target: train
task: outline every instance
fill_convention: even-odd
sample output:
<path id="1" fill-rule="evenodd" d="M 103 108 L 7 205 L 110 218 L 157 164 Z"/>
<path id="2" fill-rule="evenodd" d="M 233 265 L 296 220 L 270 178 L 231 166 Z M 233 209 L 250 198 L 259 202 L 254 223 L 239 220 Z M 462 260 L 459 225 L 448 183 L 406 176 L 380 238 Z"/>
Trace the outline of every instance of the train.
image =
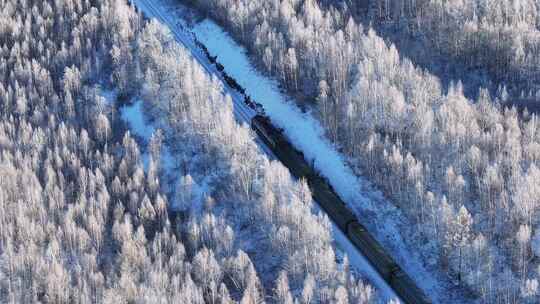
<path id="1" fill-rule="evenodd" d="M 214 64 L 227 85 L 244 96 L 244 103 L 258 113 L 251 119 L 251 127 L 261 140 L 290 171 L 292 175 L 298 179 L 305 179 L 310 187 L 313 198 L 351 242 L 366 258 L 375 269 L 402 300 L 408 304 L 428 304 L 432 303 L 426 295 L 383 248 L 380 244 L 357 219 L 357 218 L 335 191 L 327 180 L 319 174 L 317 170 L 311 165 L 306 160 L 302 152 L 297 150 L 284 135 L 283 130 L 274 126 L 269 117 L 265 115 L 262 105 L 253 100 L 239 84 L 236 80 L 227 74 L 222 64 L 218 62 L 217 56 L 212 56 L 204 44 L 195 38 L 195 43 L 206 56 L 210 63 Z"/>
<path id="2" fill-rule="evenodd" d="M 424 293 L 393 259 L 373 237 L 363 225 L 358 222 L 357 218 L 336 193 L 326 179 L 320 176 L 317 172 L 305 159 L 302 153 L 295 149 L 285 137 L 280 129 L 274 127 L 269 118 L 263 115 L 257 115 L 252 119 L 251 126 L 254 131 L 265 144 L 290 171 L 292 175 L 299 179 L 305 179 L 310 187 L 313 198 L 351 242 L 366 258 L 388 284 L 405 303 L 427 304 L 431 302 Z"/>

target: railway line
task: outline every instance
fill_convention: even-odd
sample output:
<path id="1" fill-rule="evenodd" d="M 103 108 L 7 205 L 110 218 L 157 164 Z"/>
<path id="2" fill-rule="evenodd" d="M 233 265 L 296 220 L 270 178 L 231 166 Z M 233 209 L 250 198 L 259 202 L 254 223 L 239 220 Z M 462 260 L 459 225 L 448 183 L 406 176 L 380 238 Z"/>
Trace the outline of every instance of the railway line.
<path id="1" fill-rule="evenodd" d="M 223 66 L 217 62 L 195 38 L 191 39 L 185 38 L 191 34 L 186 31 L 182 33 L 175 28 L 176 23 L 170 17 L 162 13 L 152 0 L 131 0 L 150 17 L 155 18 L 161 22 L 170 26 L 171 32 L 175 39 L 186 47 L 209 75 L 219 78 L 232 98 L 234 107 L 234 114 L 239 121 L 248 123 L 258 136 L 257 140 L 262 149 L 272 158 L 278 159 L 288 168 L 294 177 L 306 179 L 311 189 L 314 200 L 346 237 L 358 253 L 364 257 L 387 285 L 404 303 L 432 303 L 413 281 L 385 251 L 381 245 L 370 235 L 365 227 L 357 221 L 356 216 L 352 213 L 330 185 L 326 179 L 322 177 L 306 161 L 302 153 L 295 149 L 281 131 L 273 125 L 269 118 L 260 112 L 241 87 L 223 71 Z"/>
<path id="2" fill-rule="evenodd" d="M 233 110 L 237 120 L 249 124 L 257 112 L 245 104 L 245 98 L 241 95 L 233 88 L 228 85 L 226 80 L 217 68 L 213 67 L 211 62 L 198 51 L 199 47 L 196 45 L 195 40 L 186 39 L 185 35 L 190 36 L 193 34 L 186 31 L 184 33 L 180 33 L 173 27 L 176 23 L 160 11 L 153 1 L 143 0 L 127 0 L 136 4 L 137 7 L 141 8 L 152 17 L 164 24 L 169 25 L 172 34 L 177 41 L 184 45 L 187 49 L 191 51 L 191 55 L 196 59 L 207 73 L 216 77 L 223 83 L 232 99 L 233 103 Z M 273 159 L 277 159 L 276 158 L 272 151 L 267 147 L 257 138 L 259 145 L 264 152 Z"/>

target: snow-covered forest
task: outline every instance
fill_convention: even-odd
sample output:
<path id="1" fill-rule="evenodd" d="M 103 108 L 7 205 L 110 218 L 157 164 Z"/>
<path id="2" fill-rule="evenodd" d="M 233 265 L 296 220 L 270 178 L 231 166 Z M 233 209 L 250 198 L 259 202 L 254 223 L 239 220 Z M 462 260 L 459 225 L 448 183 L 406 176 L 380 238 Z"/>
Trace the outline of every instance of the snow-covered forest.
<path id="1" fill-rule="evenodd" d="M 248 125 L 237 121 L 232 98 L 241 97 L 205 68 L 165 25 L 147 18 L 124 0 L 0 0 L 0 303 L 381 303 L 385 293 L 363 278 L 334 239 L 333 224 L 314 202 L 307 181 L 293 179 L 288 169 L 265 152 Z M 345 155 L 351 176 L 365 178 L 385 196 L 381 199 L 397 206 L 412 227 L 399 237 L 419 253 L 427 269 L 452 282 L 459 295 L 480 303 L 537 303 L 540 298 L 540 122 L 537 115 L 508 106 L 537 102 L 540 97 L 540 4 L 537 0 L 408 0 L 404 1 L 308 0 L 178 0 L 217 22 L 248 50 L 253 63 L 310 114 L 337 158 Z M 420 56 L 438 57 L 481 80 L 472 85 L 444 80 L 434 60 L 421 60 Z M 397 37 L 425 51 L 415 54 L 389 42 Z M 465 94 L 465 87 L 477 90 L 474 94 Z"/>
<path id="2" fill-rule="evenodd" d="M 208 76 L 183 48 L 174 42 L 169 31 L 155 21 L 146 21 L 122 0 L 91 1 L 87 0 L 26 1 L 0 0 L 0 303 L 13 303 L 372 303 L 377 301 L 376 291 L 351 271 L 347 258 L 336 259 L 328 217 L 313 212 L 311 194 L 305 182 L 293 180 L 285 167 L 261 154 L 247 125 L 238 125 L 234 119 L 230 97 L 225 95 L 218 80 Z M 142 104 L 146 124 L 160 128 L 148 139 L 130 131 L 121 110 L 134 104 Z M 163 157 L 164 149 L 172 153 L 172 163 Z"/>
<path id="3" fill-rule="evenodd" d="M 486 69 L 496 85 L 501 86 L 501 90 L 507 89 L 511 94 L 506 102 L 513 102 L 515 98 L 523 104 L 540 101 L 540 2 L 533 0 L 508 0 L 488 1 L 484 0 L 444 1 L 425 0 L 391 1 L 376 0 L 365 2 L 369 8 L 362 10 L 349 1 L 340 1 L 332 3 L 353 5 L 353 14 L 364 21 L 368 20 L 387 29 L 393 30 L 406 37 L 421 37 L 423 47 L 442 57 L 452 58 L 454 63 L 463 64 L 471 71 L 478 69 Z M 331 1 L 321 1 L 328 5 Z"/>
<path id="4" fill-rule="evenodd" d="M 540 233 L 537 218 L 540 205 L 540 143 L 539 122 L 537 116 L 503 107 L 508 98 L 504 88 L 494 97 L 485 88 L 479 91 L 477 100 L 468 99 L 463 93 L 463 85 L 457 81 L 445 90 L 437 77 L 417 67 L 408 59 L 401 56 L 395 46 L 386 44 L 376 31 L 355 22 L 347 8 L 321 5 L 315 0 L 254 1 L 204 0 L 192 2 L 201 10 L 229 29 L 232 35 L 250 50 L 253 60 L 282 83 L 289 93 L 314 106 L 329 138 L 346 154 L 358 173 L 369 177 L 417 226 L 417 234 L 404 236 L 422 251 L 427 263 L 435 263 L 456 282 L 487 302 L 537 302 L 540 247 Z M 504 1 L 495 1 L 497 5 L 474 5 L 469 1 L 412 1 L 418 9 L 421 23 L 432 23 L 422 28 L 435 42 L 440 50 L 471 64 L 485 65 L 497 77 L 511 84 L 520 82 L 526 86 L 526 94 L 536 94 L 538 49 L 534 38 L 538 21 L 536 3 L 513 0 L 514 9 Z M 478 18 L 478 31 L 467 35 L 462 33 L 460 14 L 486 17 Z M 381 0 L 379 7 L 382 12 L 393 3 L 400 13 L 398 2 Z M 456 9 L 457 2 L 471 9 Z M 524 56 L 514 56 L 516 51 L 523 52 Z M 443 16 L 448 23 L 438 22 Z"/>
<path id="5" fill-rule="evenodd" d="M 326 7 L 333 5 L 337 6 L 342 14 L 353 17 L 364 24 L 370 24 L 377 28 L 381 36 L 392 42 L 414 62 L 433 72 L 446 81 L 448 77 L 466 80 L 466 87 L 470 96 L 476 96 L 479 85 L 487 88 L 505 97 L 505 103 L 517 105 L 521 107 L 533 105 L 536 112 L 540 98 L 540 53 L 539 49 L 540 37 L 540 4 L 534 0 L 499 0 L 495 1 L 481 0 L 450 1 L 428 0 L 406 0 L 402 1 L 370 0 L 361 1 L 349 0 L 319 0 L 320 4 Z"/>

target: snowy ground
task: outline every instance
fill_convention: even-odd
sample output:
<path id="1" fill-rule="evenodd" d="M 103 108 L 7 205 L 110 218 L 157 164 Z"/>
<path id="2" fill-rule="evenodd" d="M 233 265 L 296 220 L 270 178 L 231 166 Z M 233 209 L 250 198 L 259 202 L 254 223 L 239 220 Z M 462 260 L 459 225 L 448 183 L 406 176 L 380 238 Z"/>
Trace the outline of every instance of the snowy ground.
<path id="1" fill-rule="evenodd" d="M 424 266 L 420 255 L 406 245 L 399 232 L 412 227 L 398 209 L 385 199 L 364 179 L 355 175 L 343 157 L 324 136 L 324 132 L 317 120 L 310 113 L 303 113 L 286 95 L 281 93 L 277 82 L 258 72 L 250 62 L 245 50 L 231 39 L 220 27 L 210 20 L 206 19 L 193 25 L 192 31 L 208 48 L 211 54 L 218 56 L 218 60 L 224 65 L 227 73 L 233 77 L 246 89 L 247 93 L 264 106 L 266 112 L 275 124 L 283 128 L 293 144 L 311 161 L 322 174 L 327 177 L 336 190 L 356 213 L 360 219 L 391 253 L 398 262 L 428 294 L 436 302 L 456 301 L 455 295 L 445 292 L 450 285 L 441 275 L 434 277 Z M 168 25 L 182 43 L 192 50 L 196 57 L 200 57 L 200 53 L 193 49 L 193 45 L 188 41 L 189 35 L 181 28 L 187 24 L 181 18 L 185 12 L 184 7 L 176 1 L 157 1 L 151 4 L 152 11 L 148 12 L 148 1 L 136 0 L 135 2 L 144 12 L 158 14 L 160 20 Z M 347 240 L 336 228 L 335 237 L 339 247 L 346 251 L 351 258 L 351 263 L 377 287 L 382 291 L 389 288 L 384 282 L 379 287 L 378 276 L 372 277 L 365 269 L 369 265 L 361 255 L 355 262 L 353 255 L 358 254 L 355 249 L 350 255 Z M 207 72 L 214 73 L 211 67 L 207 67 Z M 204 59 L 197 58 L 205 64 Z"/>
<path id="2" fill-rule="evenodd" d="M 145 143 L 144 148 L 158 128 L 153 123 L 147 122 L 144 116 L 142 106 L 142 100 L 137 100 L 131 105 L 122 107 L 120 111 L 122 119 L 128 123 L 131 131 L 133 134 L 138 136 L 143 139 Z M 172 171 L 175 167 L 175 159 L 171 153 L 169 147 L 164 143 L 161 150 L 161 167 L 167 172 Z M 148 169 L 149 155 L 146 147 L 142 154 L 143 162 L 145 169 Z"/>

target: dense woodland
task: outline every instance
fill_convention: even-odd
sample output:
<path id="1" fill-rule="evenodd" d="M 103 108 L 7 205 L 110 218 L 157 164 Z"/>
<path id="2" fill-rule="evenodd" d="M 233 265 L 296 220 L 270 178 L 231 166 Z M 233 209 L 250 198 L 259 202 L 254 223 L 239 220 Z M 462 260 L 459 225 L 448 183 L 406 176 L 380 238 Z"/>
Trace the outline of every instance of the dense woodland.
<path id="1" fill-rule="evenodd" d="M 312 213 L 311 195 L 305 182 L 292 180 L 287 170 L 277 163 L 268 161 L 257 148 L 247 127 L 238 125 L 233 118 L 230 97 L 224 96 L 219 81 L 207 77 L 203 71 L 171 37 L 170 33 L 155 22 L 146 22 L 121 0 L 76 0 L 36 1 L 0 0 L 0 303 L 314 303 L 370 303 L 376 300 L 375 290 L 352 275 L 346 257 L 338 264 L 332 244 L 329 221 L 325 216 Z M 118 107 L 142 98 L 149 119 L 163 128 L 148 143 L 131 136 L 118 114 Z M 174 151 L 176 160 L 173 168 L 165 168 L 160 158 L 164 144 Z M 119 100 L 105 100 L 104 89 L 115 91 Z M 177 177 L 172 188 L 164 177 L 172 174 Z M 143 164 L 143 157 L 150 158 L 146 169 Z"/>
<path id="2" fill-rule="evenodd" d="M 416 67 L 392 45 L 388 45 L 372 28 L 365 28 L 354 21 L 347 7 L 320 6 L 316 0 L 251 1 L 247 0 L 203 0 L 194 2 L 201 11 L 208 14 L 231 31 L 235 38 L 246 45 L 255 61 L 280 80 L 290 93 L 301 95 L 315 104 L 322 125 L 326 128 L 328 137 L 349 156 L 351 164 L 377 184 L 392 201 L 401 208 L 416 225 L 416 234 L 403 236 L 417 248 L 421 248 L 427 263 L 433 261 L 456 282 L 486 302 L 520 303 L 537 301 L 540 242 L 538 215 L 540 204 L 540 122 L 536 116 L 503 107 L 508 95 L 503 88 L 497 97 L 482 89 L 477 100 L 466 99 L 459 81 L 444 91 L 438 78 Z M 396 12 L 418 16 L 418 27 L 427 32 L 441 51 L 486 66 L 505 79 L 527 79 L 531 90 L 537 82 L 538 52 L 535 36 L 538 22 L 537 4 L 530 1 L 484 1 L 484 6 L 472 1 L 404 1 L 413 5 L 404 12 L 402 8 Z M 380 1 L 378 12 L 388 19 L 397 20 L 391 7 L 403 8 L 394 1 Z M 477 16 L 477 24 L 467 23 L 467 28 L 478 28 L 465 36 L 459 26 L 462 14 Z M 522 57 L 514 57 L 516 50 L 522 53 Z M 449 22 L 438 22 L 443 17 Z M 469 9 L 459 9 L 459 4 Z"/>
<path id="3" fill-rule="evenodd" d="M 428 0 L 386 1 L 374 0 L 369 2 L 367 11 L 359 9 L 352 12 L 362 20 L 373 22 L 388 29 L 397 30 L 399 34 L 408 37 L 420 37 L 424 48 L 432 50 L 438 55 L 450 58 L 456 63 L 465 65 L 469 70 L 486 69 L 496 84 L 502 87 L 507 86 L 510 93 L 508 102 L 512 102 L 516 99 L 521 102 L 540 102 L 540 3 L 536 0 L 499 0 L 495 1 L 483 0 L 450 1 Z M 341 1 L 350 5 L 350 1 Z"/>
<path id="4" fill-rule="evenodd" d="M 540 3 L 535 0 L 499 0 L 495 1 L 481 0 L 451 1 L 429 0 L 406 0 L 402 1 L 368 0 L 363 1 L 349 0 L 320 0 L 320 4 L 326 7 L 336 4 L 344 15 L 351 16 L 364 24 L 373 24 L 379 31 L 380 35 L 396 43 L 413 61 L 436 73 L 443 78 L 451 77 L 469 80 L 469 94 L 475 96 L 479 85 L 508 94 L 505 101 L 509 104 L 527 105 L 534 104 L 536 110 L 540 97 Z M 451 72 L 457 67 L 457 71 Z"/>

